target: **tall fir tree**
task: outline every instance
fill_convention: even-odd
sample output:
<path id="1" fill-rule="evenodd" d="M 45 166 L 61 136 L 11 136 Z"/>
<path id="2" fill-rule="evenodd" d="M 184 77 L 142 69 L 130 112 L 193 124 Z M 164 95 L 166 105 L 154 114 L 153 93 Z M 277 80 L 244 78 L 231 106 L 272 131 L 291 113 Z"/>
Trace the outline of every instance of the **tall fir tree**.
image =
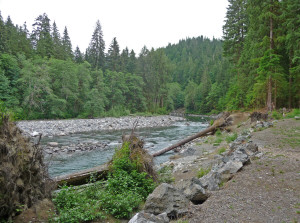
<path id="1" fill-rule="evenodd" d="M 5 34 L 6 32 L 5 28 L 5 24 L 1 14 L 1 10 L 0 13 L 0 53 L 4 53 L 6 50 L 6 38 Z"/>
<path id="2" fill-rule="evenodd" d="M 105 42 L 103 38 L 103 34 L 101 25 L 99 19 L 96 23 L 96 26 L 94 31 L 88 48 L 86 53 L 86 57 L 87 61 L 91 64 L 93 69 L 95 70 L 100 69 L 104 69 L 105 63 L 105 52 L 104 54 L 105 48 Z"/>
<path id="3" fill-rule="evenodd" d="M 65 27 L 64 30 L 63 34 L 62 43 L 64 58 L 65 60 L 71 58 L 69 59 L 73 59 L 73 54 L 71 41 L 68 33 L 67 27 Z"/>
<path id="4" fill-rule="evenodd" d="M 53 42 L 51 36 L 51 31 L 50 20 L 47 15 L 47 14 L 43 13 L 45 14 L 39 16 L 35 19 L 35 23 L 33 25 L 33 30 L 31 35 L 32 43 L 33 46 L 36 51 L 36 53 L 42 57 L 46 57 L 50 58 L 53 54 Z"/>
<path id="5" fill-rule="evenodd" d="M 289 108 L 296 107 L 300 107 L 300 40 L 300 20 L 299 16 L 300 12 L 300 2 L 297 0 L 283 0 L 282 3 L 283 12 L 282 15 L 283 26 L 285 30 L 284 35 L 286 50 L 288 57 L 288 79 L 289 85 L 288 90 L 289 88 L 288 96 L 289 94 L 288 105 Z"/>
<path id="6" fill-rule="evenodd" d="M 126 48 L 122 50 L 122 52 L 120 56 L 120 68 L 121 72 L 125 72 L 124 73 L 128 72 L 129 55 L 129 51 L 127 47 Z"/>
<path id="7" fill-rule="evenodd" d="M 248 21 L 248 17 L 246 11 L 247 4 L 247 0 L 229 0 L 229 4 L 226 15 L 225 24 L 223 27 L 223 35 L 224 43 L 223 47 L 225 55 L 229 57 L 236 63 L 237 63 L 240 57 L 243 47 L 244 41 L 247 31 Z"/>
<path id="8" fill-rule="evenodd" d="M 119 45 L 116 39 L 116 37 L 114 37 L 112 41 L 108 50 L 108 53 L 106 58 L 107 64 L 107 68 L 112 71 L 120 71 L 121 63 L 120 52 Z"/>
<path id="9" fill-rule="evenodd" d="M 52 31 L 51 35 L 53 43 L 53 56 L 58 59 L 63 59 L 63 55 L 62 42 L 60 34 L 55 21 L 54 20 L 52 27 Z"/>
<path id="10" fill-rule="evenodd" d="M 83 63 L 84 59 L 84 56 L 81 52 L 78 46 L 77 46 L 75 51 L 74 54 L 74 59 L 76 63 Z"/>

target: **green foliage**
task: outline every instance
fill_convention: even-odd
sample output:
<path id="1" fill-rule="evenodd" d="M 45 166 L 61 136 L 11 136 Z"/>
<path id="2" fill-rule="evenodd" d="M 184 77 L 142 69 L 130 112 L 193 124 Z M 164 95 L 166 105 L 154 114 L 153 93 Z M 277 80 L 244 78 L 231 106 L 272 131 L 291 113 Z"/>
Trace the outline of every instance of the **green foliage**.
<path id="1" fill-rule="evenodd" d="M 123 202 L 110 202 L 110 205 L 104 207 L 107 212 L 118 218 L 129 217 L 131 212 L 135 209 L 137 209 L 140 202 L 146 198 L 154 189 L 155 185 L 152 179 L 144 172 L 138 172 L 139 160 L 131 160 L 130 155 L 130 150 L 128 144 L 124 144 L 121 149 L 117 150 L 116 151 L 113 157 L 113 161 L 111 167 L 110 166 L 112 172 L 110 173 L 107 181 L 107 185 L 105 190 L 108 195 L 103 198 L 113 197 L 121 199 L 124 199 Z M 109 203 L 106 199 L 102 203 Z"/>
<path id="2" fill-rule="evenodd" d="M 218 129 L 215 133 L 216 136 L 219 137 L 223 134 L 222 133 L 220 129 Z"/>
<path id="3" fill-rule="evenodd" d="M 227 149 L 223 147 L 219 149 L 218 150 L 217 152 L 219 155 L 225 152 L 226 150 Z"/>
<path id="4" fill-rule="evenodd" d="M 238 136 L 237 133 L 232 134 L 234 135 L 228 135 L 226 138 L 226 142 L 229 143 L 235 140 L 237 137 Z"/>
<path id="5" fill-rule="evenodd" d="M 291 112 L 287 113 L 285 117 L 288 118 L 294 118 L 295 116 L 299 116 L 300 114 L 300 109 L 293 109 Z"/>
<path id="6" fill-rule="evenodd" d="M 211 168 L 203 168 L 201 167 L 199 171 L 197 173 L 197 177 L 200 178 L 208 174 L 211 170 Z"/>
<path id="7" fill-rule="evenodd" d="M 25 23 L 22 27 L 14 24 L 9 16 L 5 22 L 0 14 L 0 99 L 22 119 L 35 119 L 116 116 L 126 115 L 130 113 L 143 112 L 165 114 L 172 110 L 184 107 L 186 112 L 199 114 L 229 110 L 252 109 L 265 107 L 268 102 L 269 110 L 283 107 L 292 108 L 299 108 L 300 90 L 300 53 L 298 41 L 300 29 L 298 16 L 299 0 L 266 1 L 262 3 L 258 0 L 249 1 L 243 0 L 238 1 L 230 0 L 223 29 L 223 40 L 206 38 L 202 36 L 181 40 L 176 44 L 170 44 L 166 47 L 155 50 L 144 47 L 137 58 L 134 51 L 126 48 L 120 53 L 120 47 L 115 37 L 106 56 L 104 38 L 100 21 L 97 21 L 89 46 L 83 54 L 77 46 L 73 53 L 71 41 L 66 26 L 61 36 L 55 22 L 51 27 L 49 18 L 45 13 L 37 17 L 30 34 Z"/>
<path id="8" fill-rule="evenodd" d="M 54 196 L 53 201 L 55 204 L 59 215 L 53 217 L 52 222 L 70 222 L 74 223 L 78 222 L 89 221 L 99 218 L 104 218 L 105 216 L 101 210 L 101 202 L 99 199 L 101 196 L 102 186 L 99 184 L 95 184 L 84 189 L 84 190 L 73 187 L 63 186 L 58 193 Z"/>
<path id="9" fill-rule="evenodd" d="M 283 118 L 282 114 L 276 111 L 273 111 L 272 114 L 272 118 L 278 120 Z"/>
<path id="10" fill-rule="evenodd" d="M 144 172 L 138 172 L 139 160 L 130 160 L 130 150 L 128 144 L 124 144 L 121 149 L 117 149 L 114 155 L 107 181 L 103 182 L 96 182 L 83 189 L 79 188 L 63 186 L 59 192 L 55 196 L 53 200 L 58 210 L 59 214 L 53 218 L 53 221 L 58 222 L 69 222 L 90 221 L 99 218 L 104 218 L 106 214 L 111 215 L 117 218 L 129 218 L 134 210 L 138 209 L 139 206 L 154 189 L 155 185 L 152 179 Z"/>

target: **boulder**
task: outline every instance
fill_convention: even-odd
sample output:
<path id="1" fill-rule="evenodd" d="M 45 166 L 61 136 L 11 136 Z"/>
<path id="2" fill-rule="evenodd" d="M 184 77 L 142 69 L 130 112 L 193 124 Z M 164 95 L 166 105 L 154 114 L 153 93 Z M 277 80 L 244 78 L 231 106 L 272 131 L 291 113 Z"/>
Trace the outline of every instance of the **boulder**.
<path id="1" fill-rule="evenodd" d="M 185 197 L 191 201 L 195 204 L 200 204 L 204 202 L 208 197 L 199 179 L 195 178 L 190 179 L 192 180 L 182 180 L 177 182 L 176 181 L 175 188 L 182 192 L 185 196 Z"/>
<path id="2" fill-rule="evenodd" d="M 59 143 L 58 145 L 58 142 L 48 142 L 47 145 L 53 147 L 58 147 Z"/>
<path id="3" fill-rule="evenodd" d="M 162 183 L 149 195 L 146 201 L 144 209 L 145 212 L 150 213 L 156 215 L 166 212 L 168 217 L 171 219 L 176 219 L 185 215 L 188 213 L 189 200 L 178 190 L 173 187 L 172 185 L 164 183 Z"/>
<path id="4" fill-rule="evenodd" d="M 186 156 L 191 156 L 195 154 L 196 150 L 195 148 L 189 147 L 188 148 L 180 152 L 181 155 Z"/>
<path id="5" fill-rule="evenodd" d="M 238 161 L 243 163 L 244 164 L 248 163 L 249 161 L 250 163 L 250 158 L 245 149 L 245 148 L 242 147 L 244 146 L 239 146 L 236 150 L 232 151 L 226 156 L 221 160 L 225 163 L 226 163 L 230 161 L 230 160 L 234 161 Z"/>
<path id="6" fill-rule="evenodd" d="M 169 218 L 167 217 L 167 213 L 163 213 L 159 215 L 155 216 L 154 214 L 147 213 L 143 211 L 142 211 L 138 213 L 132 218 L 130 220 L 128 223 L 167 223 L 169 222 Z"/>
<path id="7" fill-rule="evenodd" d="M 250 157 L 251 156 L 255 154 L 257 151 L 258 153 L 258 146 L 252 142 L 248 142 L 250 143 L 246 143 L 245 145 L 241 145 L 241 149 L 242 147 Z"/>
<path id="8" fill-rule="evenodd" d="M 237 172 L 243 167 L 243 163 L 239 161 L 230 160 L 226 163 L 223 163 L 219 165 L 219 167 L 216 171 L 219 175 L 221 180 L 220 181 L 222 182 L 227 181 L 232 178 L 233 175 Z"/>
<path id="9" fill-rule="evenodd" d="M 215 191 L 219 189 L 219 185 L 221 182 L 221 177 L 219 173 L 218 172 L 210 171 L 208 174 L 199 179 L 204 188 L 210 191 Z"/>

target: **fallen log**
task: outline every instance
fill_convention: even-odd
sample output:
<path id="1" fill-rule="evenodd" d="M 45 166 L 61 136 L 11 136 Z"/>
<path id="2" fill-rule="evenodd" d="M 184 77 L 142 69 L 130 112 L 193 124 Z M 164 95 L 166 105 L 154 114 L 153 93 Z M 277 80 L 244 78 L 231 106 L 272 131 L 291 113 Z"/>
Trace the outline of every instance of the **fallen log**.
<path id="1" fill-rule="evenodd" d="M 94 175 L 97 180 L 102 179 L 106 177 L 108 172 L 108 164 L 104 164 L 96 167 L 80 171 L 81 172 L 78 172 L 66 175 L 56 177 L 53 179 L 55 183 L 59 186 L 66 184 L 69 185 L 73 185 L 73 186 L 85 184 L 89 181 L 91 176 Z"/>
<path id="2" fill-rule="evenodd" d="M 180 141 L 179 142 L 168 147 L 153 154 L 151 155 L 154 157 L 161 155 L 176 148 L 185 144 L 199 137 L 201 137 L 213 132 L 219 127 L 220 127 L 225 124 L 225 119 L 223 118 L 219 118 L 221 119 L 216 120 L 214 124 L 211 126 L 200 132 L 185 139 Z"/>

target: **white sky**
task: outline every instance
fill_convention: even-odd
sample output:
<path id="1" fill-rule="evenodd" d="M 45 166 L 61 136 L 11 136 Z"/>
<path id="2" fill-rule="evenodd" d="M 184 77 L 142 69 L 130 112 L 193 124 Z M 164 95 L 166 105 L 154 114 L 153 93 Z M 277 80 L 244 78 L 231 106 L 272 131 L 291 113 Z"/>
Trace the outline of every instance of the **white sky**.
<path id="1" fill-rule="evenodd" d="M 156 48 L 165 46 L 169 43 L 176 43 L 181 39 L 188 37 L 196 37 L 202 35 L 210 38 L 214 37 L 219 39 L 222 35 L 222 28 L 226 11 L 228 4 L 227 0 L 84 0 L 0 0 L 0 10 L 4 21 L 10 14 L 13 23 L 21 25 L 26 21 L 29 30 L 31 31 L 32 25 L 37 17 L 45 12 L 51 20 L 51 26 L 54 20 L 55 20 L 61 34 L 65 26 L 67 26 L 74 50 L 77 44 L 82 52 L 88 47 L 96 22 L 99 18 L 101 24 L 106 45 L 106 51 L 114 36 L 116 37 L 121 49 L 127 47 L 134 50 L 137 55 L 145 44 L 149 50 L 152 47 Z"/>

